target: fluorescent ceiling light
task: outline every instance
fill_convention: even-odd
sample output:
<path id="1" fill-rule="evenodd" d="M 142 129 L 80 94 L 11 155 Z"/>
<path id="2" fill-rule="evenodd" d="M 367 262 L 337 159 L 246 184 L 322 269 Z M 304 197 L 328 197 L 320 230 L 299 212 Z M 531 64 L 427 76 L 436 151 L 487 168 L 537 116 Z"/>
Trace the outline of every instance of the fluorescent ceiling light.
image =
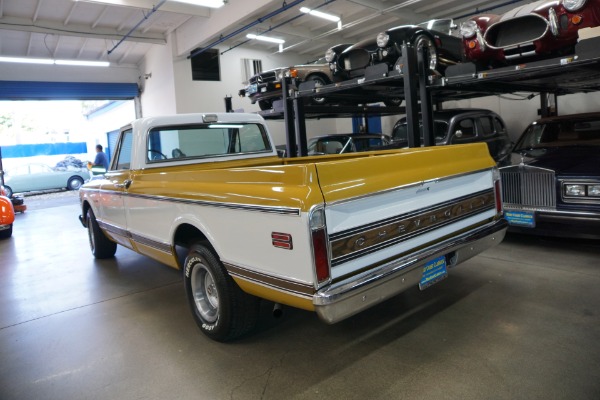
<path id="1" fill-rule="evenodd" d="M 33 64 L 58 65 L 85 66 L 107 67 L 111 64 L 108 62 L 87 61 L 67 60 L 60 60 L 46 59 L 32 58 L 10 57 L 0 57 L 0 62 L 21 63 Z"/>
<path id="2" fill-rule="evenodd" d="M 223 6 L 225 1 L 221 0 L 173 0 L 171 1 L 177 2 L 195 5 L 213 8 L 219 8 Z"/>
<path id="3" fill-rule="evenodd" d="M 300 10 L 301 12 L 305 13 L 334 22 L 338 22 L 341 20 L 340 17 L 330 14 L 315 10 L 310 9 L 305 7 L 301 7 Z"/>
<path id="4" fill-rule="evenodd" d="M 61 65 L 82 66 L 88 66 L 103 67 L 107 67 L 111 64 L 109 62 L 93 61 L 87 61 L 67 60 L 56 60 L 53 62 L 57 65 Z"/>
<path id="5" fill-rule="evenodd" d="M 285 43 L 285 40 L 281 39 L 274 38 L 261 35 L 249 34 L 245 36 L 250 39 L 254 39 L 262 41 L 274 43 L 281 44 Z"/>

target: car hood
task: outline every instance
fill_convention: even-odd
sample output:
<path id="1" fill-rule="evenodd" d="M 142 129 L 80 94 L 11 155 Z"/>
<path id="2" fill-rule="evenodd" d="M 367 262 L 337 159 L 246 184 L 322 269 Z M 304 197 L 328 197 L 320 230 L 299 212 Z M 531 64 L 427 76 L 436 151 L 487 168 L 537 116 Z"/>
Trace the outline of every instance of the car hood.
<path id="1" fill-rule="evenodd" d="M 567 147 L 553 147 L 529 150 L 522 150 L 517 152 L 513 152 L 511 160 L 513 165 L 518 165 L 523 160 L 524 164 L 552 170 L 558 175 L 575 176 L 600 176 L 600 162 L 598 156 L 600 153 L 600 146 L 569 146 Z"/>
<path id="2" fill-rule="evenodd" d="M 524 5 L 511 10 L 501 16 L 501 21 L 517 17 L 524 16 L 532 14 L 535 10 L 539 10 L 548 9 L 551 7 L 557 7 L 560 2 L 557 0 L 543 0 Z"/>

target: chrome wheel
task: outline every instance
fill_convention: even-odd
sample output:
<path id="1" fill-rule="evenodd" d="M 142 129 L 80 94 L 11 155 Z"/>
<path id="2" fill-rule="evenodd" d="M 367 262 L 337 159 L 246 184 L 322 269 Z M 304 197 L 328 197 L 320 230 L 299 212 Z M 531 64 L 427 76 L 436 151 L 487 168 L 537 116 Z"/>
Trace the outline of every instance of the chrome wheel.
<path id="1" fill-rule="evenodd" d="M 419 35 L 416 39 L 414 44 L 416 49 L 421 49 L 419 48 L 425 47 L 428 49 L 428 53 L 429 61 L 427 65 L 430 70 L 436 70 L 438 62 L 437 54 L 437 50 L 435 45 L 432 40 L 428 37 L 423 35 Z"/>
<path id="2" fill-rule="evenodd" d="M 194 303 L 202 319 L 209 323 L 213 323 L 218 319 L 219 313 L 219 295 L 213 275 L 211 273 L 203 263 L 202 263 L 193 269 L 190 282 Z"/>

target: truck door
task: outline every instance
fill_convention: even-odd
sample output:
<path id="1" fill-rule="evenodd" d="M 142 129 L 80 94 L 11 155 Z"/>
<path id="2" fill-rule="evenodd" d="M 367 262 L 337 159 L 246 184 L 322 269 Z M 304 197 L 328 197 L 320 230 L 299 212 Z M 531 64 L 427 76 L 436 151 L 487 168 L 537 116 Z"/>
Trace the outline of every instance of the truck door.
<path id="1" fill-rule="evenodd" d="M 115 154 L 110 165 L 109 169 L 105 174 L 105 181 L 101 188 L 97 219 L 103 223 L 106 229 L 116 242 L 127 247 L 132 248 L 130 237 L 127 231 L 126 211 L 124 206 L 127 190 L 131 182 L 131 175 L 130 166 L 132 155 L 132 130 L 130 126 L 121 131 Z"/>

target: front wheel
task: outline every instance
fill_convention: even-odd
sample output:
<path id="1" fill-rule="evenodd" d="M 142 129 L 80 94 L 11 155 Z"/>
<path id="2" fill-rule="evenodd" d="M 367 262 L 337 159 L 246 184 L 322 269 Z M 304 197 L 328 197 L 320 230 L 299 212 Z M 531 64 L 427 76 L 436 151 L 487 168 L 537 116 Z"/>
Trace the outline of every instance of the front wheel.
<path id="1" fill-rule="evenodd" d="M 260 110 L 264 111 L 269 110 L 271 109 L 273 104 L 272 101 L 273 100 L 259 100 L 258 103 Z"/>
<path id="2" fill-rule="evenodd" d="M 248 332 L 254 328 L 258 319 L 259 305 L 259 299 L 242 291 L 233 280 L 209 245 L 203 241 L 191 246 L 184 264 L 184 285 L 187 299 L 196 323 L 204 334 L 215 341 L 223 342 L 232 340 Z"/>
<path id="3" fill-rule="evenodd" d="M 116 252 L 117 244 L 109 239 L 100 228 L 93 212 L 90 207 L 86 215 L 87 221 L 87 225 L 90 248 L 95 258 L 102 259 L 113 257 Z"/>
<path id="4" fill-rule="evenodd" d="M 13 194 L 13 190 L 8 186 L 4 186 L 5 191 L 6 193 L 6 197 L 11 198 Z"/>
<path id="5" fill-rule="evenodd" d="M 435 44 L 429 36 L 422 34 L 416 36 L 413 43 L 415 48 L 418 49 L 425 47 L 428 49 L 428 61 L 427 65 L 428 69 L 435 72 L 438 67 L 438 62 L 437 49 Z"/>

